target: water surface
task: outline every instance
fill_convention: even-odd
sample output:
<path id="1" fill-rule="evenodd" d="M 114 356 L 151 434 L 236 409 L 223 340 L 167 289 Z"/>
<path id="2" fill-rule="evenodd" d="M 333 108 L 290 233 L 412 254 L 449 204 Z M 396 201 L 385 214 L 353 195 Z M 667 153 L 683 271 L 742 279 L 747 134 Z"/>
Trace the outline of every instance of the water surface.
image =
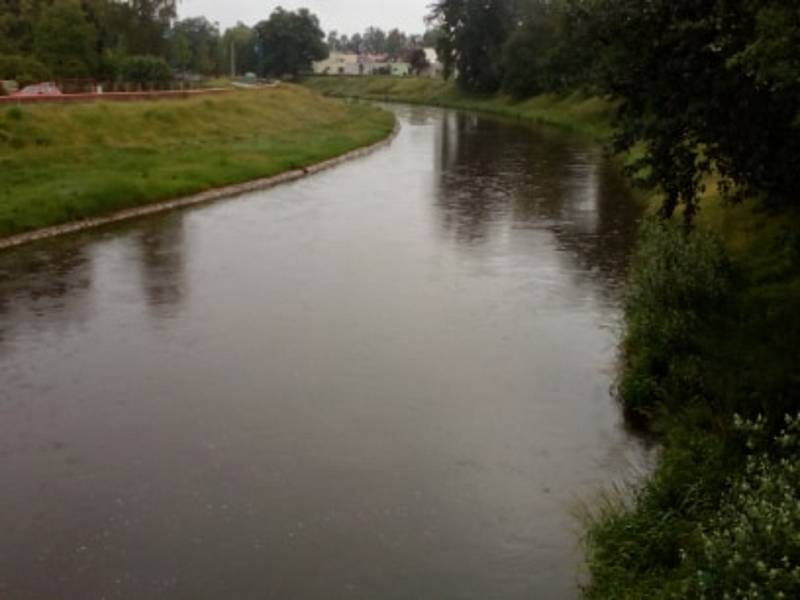
<path id="1" fill-rule="evenodd" d="M 597 150 L 561 136 L 470 115 L 424 108 L 395 108 L 404 128 L 391 148 L 289 186 L 0 253 L 0 597 L 12 599 L 411 599 L 574 598 L 581 556 L 573 508 L 602 484 L 624 475 L 643 456 L 639 445 L 627 435 L 610 394 L 621 286 L 640 211 Z"/>

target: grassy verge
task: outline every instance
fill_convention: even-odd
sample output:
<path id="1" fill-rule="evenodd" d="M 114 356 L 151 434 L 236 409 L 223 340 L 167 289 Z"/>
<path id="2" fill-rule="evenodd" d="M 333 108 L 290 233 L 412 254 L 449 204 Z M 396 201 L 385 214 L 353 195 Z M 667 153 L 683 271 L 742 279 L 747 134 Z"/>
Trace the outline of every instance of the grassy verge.
<path id="1" fill-rule="evenodd" d="M 368 106 L 347 104 L 323 98 L 300 86 L 284 86 L 275 89 L 233 92 L 219 96 L 178 101 L 161 101 L 137 103 L 103 103 L 61 106 L 10 107 L 0 111 L 0 236 L 5 236 L 227 185 L 273 175 L 312 164 L 388 137 L 394 125 L 392 114 Z"/>
<path id="2" fill-rule="evenodd" d="M 548 125 L 601 141 L 609 138 L 613 131 L 611 124 L 614 106 L 611 102 L 595 97 L 588 97 L 578 94 L 563 95 L 547 94 L 524 100 L 516 100 L 507 96 L 476 96 L 463 93 L 451 82 L 425 78 L 370 77 L 312 77 L 305 81 L 306 86 L 327 96 L 342 98 L 359 98 L 368 100 L 430 105 L 492 114 L 531 123 Z"/>

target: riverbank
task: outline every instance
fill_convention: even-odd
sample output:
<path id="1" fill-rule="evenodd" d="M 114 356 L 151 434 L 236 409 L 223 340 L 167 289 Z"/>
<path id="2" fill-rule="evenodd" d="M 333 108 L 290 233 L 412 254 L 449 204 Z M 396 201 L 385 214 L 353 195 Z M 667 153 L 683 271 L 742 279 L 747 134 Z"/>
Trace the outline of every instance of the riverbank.
<path id="1" fill-rule="evenodd" d="M 393 115 L 373 107 L 343 103 L 325 99 L 299 86 L 283 86 L 271 90 L 239 91 L 211 97 L 141 103 L 18 107 L 8 107 L 0 113 L 0 238 L 76 221 L 100 217 L 125 210 L 304 168 L 388 138 L 394 127 Z"/>
<path id="2" fill-rule="evenodd" d="M 662 450 L 657 470 L 641 488 L 611 495 L 593 507 L 589 528 L 589 562 L 594 581 L 586 596 L 598 599 L 763 597 L 787 598 L 800 596 L 800 444 L 800 423 L 786 418 L 798 414 L 800 361 L 800 215 L 770 213 L 754 200 L 731 208 L 711 194 L 705 198 L 696 229 L 688 234 L 681 223 L 650 224 L 642 237 L 629 284 L 622 366 L 619 376 L 620 399 L 626 410 L 647 422 L 660 441 Z"/>
<path id="3" fill-rule="evenodd" d="M 593 583 L 584 591 L 587 598 L 608 599 L 720 597 L 797 597 L 800 593 L 800 472 L 800 423 L 785 418 L 800 409 L 800 238 L 800 215 L 794 212 L 773 213 L 755 199 L 735 206 L 725 204 L 710 181 L 693 231 L 688 232 L 681 223 L 650 223 L 643 229 L 628 288 L 619 377 L 619 399 L 628 416 L 645 425 L 660 443 L 661 457 L 655 472 L 642 486 L 605 494 L 587 510 L 587 556 Z M 611 103 L 578 96 L 544 96 L 516 103 L 505 97 L 477 98 L 464 95 L 447 82 L 379 78 L 313 78 L 306 85 L 334 96 L 428 104 L 492 113 L 555 126 L 606 141 L 613 133 Z"/>
<path id="4" fill-rule="evenodd" d="M 547 94 L 524 100 L 517 100 L 505 95 L 482 96 L 465 94 L 453 83 L 438 79 L 385 77 L 310 77 L 304 83 L 307 87 L 326 96 L 338 98 L 355 98 L 373 101 L 428 105 L 485 113 L 530 123 L 550 126 L 602 142 L 608 140 L 613 133 L 612 120 L 615 106 L 607 100 L 575 93 L 568 95 Z"/>

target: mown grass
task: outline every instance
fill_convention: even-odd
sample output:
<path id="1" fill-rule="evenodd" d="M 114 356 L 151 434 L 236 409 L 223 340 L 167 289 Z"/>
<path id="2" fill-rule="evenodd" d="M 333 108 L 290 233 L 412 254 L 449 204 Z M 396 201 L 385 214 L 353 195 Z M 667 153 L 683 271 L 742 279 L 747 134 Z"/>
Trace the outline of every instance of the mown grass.
<path id="1" fill-rule="evenodd" d="M 391 114 L 365 105 L 349 104 L 323 98 L 300 86 L 283 86 L 274 89 L 234 92 L 201 98 L 135 103 L 100 103 L 80 105 L 48 105 L 0 108 L 0 237 L 219 187 L 267 176 L 308 165 L 377 141 L 389 135 L 395 123 Z"/>
<path id="2" fill-rule="evenodd" d="M 613 132 L 612 119 L 615 104 L 601 98 L 574 93 L 564 95 L 546 94 L 523 100 L 518 100 L 505 95 L 484 96 L 465 94 L 454 83 L 431 78 L 365 77 L 346 77 L 311 77 L 304 82 L 306 86 L 327 96 L 342 98 L 357 98 L 375 101 L 396 102 L 438 106 L 497 115 L 530 123 L 547 125 L 600 141 L 608 140 Z"/>

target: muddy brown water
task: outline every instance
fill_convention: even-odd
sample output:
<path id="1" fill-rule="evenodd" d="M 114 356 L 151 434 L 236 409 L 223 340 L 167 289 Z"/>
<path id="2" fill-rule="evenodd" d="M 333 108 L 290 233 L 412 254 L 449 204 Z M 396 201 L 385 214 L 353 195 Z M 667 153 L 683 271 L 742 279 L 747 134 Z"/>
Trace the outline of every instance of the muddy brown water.
<path id="1" fill-rule="evenodd" d="M 611 393 L 623 278 L 641 211 L 612 167 L 605 164 L 599 151 L 563 136 L 461 113 L 424 108 L 394 107 L 404 128 L 392 146 L 373 155 L 281 188 L 0 253 L 0 591 L 2 599 L 412 599 L 576 598 L 582 558 L 576 508 L 603 485 L 627 476 L 646 460 L 642 446 L 626 432 Z"/>

